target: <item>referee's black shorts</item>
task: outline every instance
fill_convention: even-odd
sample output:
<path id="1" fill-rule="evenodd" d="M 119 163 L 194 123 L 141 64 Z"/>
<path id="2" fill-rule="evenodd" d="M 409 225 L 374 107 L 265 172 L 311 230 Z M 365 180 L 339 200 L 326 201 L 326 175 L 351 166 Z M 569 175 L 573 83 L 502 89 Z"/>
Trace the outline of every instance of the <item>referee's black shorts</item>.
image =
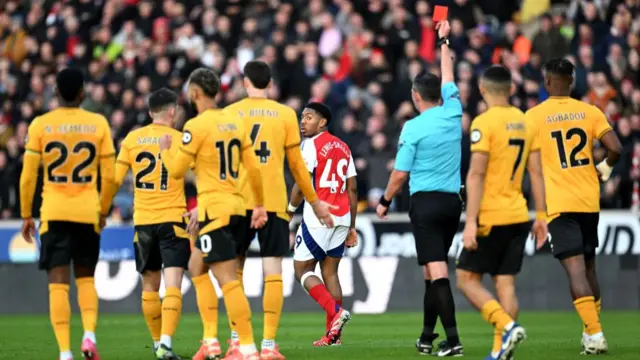
<path id="1" fill-rule="evenodd" d="M 421 266 L 431 262 L 448 261 L 448 252 L 459 226 L 460 217 L 462 210 L 462 203 L 458 193 L 434 192 L 416 192 L 411 197 L 411 205 L 409 214 L 412 224 L 418 261 Z"/>

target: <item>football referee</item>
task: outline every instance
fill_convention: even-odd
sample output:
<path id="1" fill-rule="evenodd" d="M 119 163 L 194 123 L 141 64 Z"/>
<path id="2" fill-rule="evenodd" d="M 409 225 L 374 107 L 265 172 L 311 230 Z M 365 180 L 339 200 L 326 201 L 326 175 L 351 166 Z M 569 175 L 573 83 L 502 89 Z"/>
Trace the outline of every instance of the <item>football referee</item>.
<path id="1" fill-rule="evenodd" d="M 412 101 L 421 114 L 405 124 L 400 135 L 394 170 L 391 175 L 385 192 L 381 198 L 377 210 L 378 216 L 384 219 L 393 198 L 410 175 L 411 208 L 410 213 L 419 265 L 424 266 L 425 283 L 423 331 L 416 344 L 418 351 L 424 354 L 434 353 L 432 343 L 438 335 L 433 333 L 438 314 L 448 339 L 441 343 L 436 351 L 438 356 L 458 356 L 463 354 L 463 349 L 458 337 L 454 301 L 448 276 L 447 263 L 447 254 L 459 225 L 462 205 L 459 195 L 461 183 L 460 171 L 462 127 L 462 109 L 457 88 L 454 83 L 452 58 L 448 43 L 450 26 L 447 20 L 437 24 L 438 44 L 441 50 L 441 66 L 442 80 L 430 73 L 418 75 L 414 80 L 412 90 Z"/>

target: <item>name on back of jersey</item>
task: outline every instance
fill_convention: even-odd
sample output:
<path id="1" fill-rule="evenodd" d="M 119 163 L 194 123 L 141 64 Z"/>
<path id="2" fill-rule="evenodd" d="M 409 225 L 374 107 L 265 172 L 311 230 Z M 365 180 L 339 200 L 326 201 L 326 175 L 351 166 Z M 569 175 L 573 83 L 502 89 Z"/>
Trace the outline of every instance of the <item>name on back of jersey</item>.
<path id="1" fill-rule="evenodd" d="M 331 141 L 324 144 L 318 153 L 324 157 L 326 157 L 329 151 L 333 149 L 337 149 L 341 150 L 344 154 L 349 154 L 349 151 L 347 147 L 343 144 L 337 141 Z"/>

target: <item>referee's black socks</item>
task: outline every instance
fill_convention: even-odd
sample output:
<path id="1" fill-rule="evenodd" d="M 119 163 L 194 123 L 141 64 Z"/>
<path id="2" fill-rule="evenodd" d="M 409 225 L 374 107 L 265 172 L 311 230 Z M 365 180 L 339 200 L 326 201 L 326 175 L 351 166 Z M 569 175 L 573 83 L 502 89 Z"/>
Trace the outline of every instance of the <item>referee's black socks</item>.
<path id="1" fill-rule="evenodd" d="M 436 300 L 437 299 L 436 294 L 434 288 L 430 285 L 432 284 L 431 280 L 425 280 L 425 289 L 423 301 L 423 330 L 420 339 L 420 341 L 424 343 L 433 341 L 435 337 L 433 332 L 437 321 L 437 316 L 438 316 Z"/>
<path id="2" fill-rule="evenodd" d="M 440 317 L 444 329 L 447 337 L 447 342 L 452 346 L 459 344 L 459 340 L 455 315 L 455 306 L 449 279 L 447 278 L 442 278 L 433 281 L 428 292 L 434 292 L 436 299 L 437 313 Z"/>

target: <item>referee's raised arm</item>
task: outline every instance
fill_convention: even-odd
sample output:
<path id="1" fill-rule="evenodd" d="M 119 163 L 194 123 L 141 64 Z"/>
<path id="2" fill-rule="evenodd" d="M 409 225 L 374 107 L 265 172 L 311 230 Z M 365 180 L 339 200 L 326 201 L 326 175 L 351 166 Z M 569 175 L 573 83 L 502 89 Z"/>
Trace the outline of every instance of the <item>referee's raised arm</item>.
<path id="1" fill-rule="evenodd" d="M 420 74 L 413 80 L 412 101 L 421 114 L 405 123 L 400 136 L 394 170 L 391 174 L 387 187 L 379 202 L 377 213 L 379 217 L 385 218 L 392 201 L 408 178 L 411 197 L 411 209 L 410 213 L 419 265 L 424 266 L 425 282 L 425 302 L 423 331 L 418 343 L 418 351 L 431 353 L 436 317 L 440 316 L 447 335 L 447 344 L 438 349 L 438 356 L 451 356 L 462 355 L 463 351 L 457 333 L 454 302 L 448 277 L 447 264 L 448 252 L 458 228 L 462 205 L 459 194 L 461 184 L 460 171 L 462 128 L 462 109 L 457 88 L 453 81 L 453 66 L 448 37 L 450 27 L 447 20 L 435 25 L 439 35 L 438 46 L 441 51 L 441 67 L 442 79 L 431 73 Z"/>

